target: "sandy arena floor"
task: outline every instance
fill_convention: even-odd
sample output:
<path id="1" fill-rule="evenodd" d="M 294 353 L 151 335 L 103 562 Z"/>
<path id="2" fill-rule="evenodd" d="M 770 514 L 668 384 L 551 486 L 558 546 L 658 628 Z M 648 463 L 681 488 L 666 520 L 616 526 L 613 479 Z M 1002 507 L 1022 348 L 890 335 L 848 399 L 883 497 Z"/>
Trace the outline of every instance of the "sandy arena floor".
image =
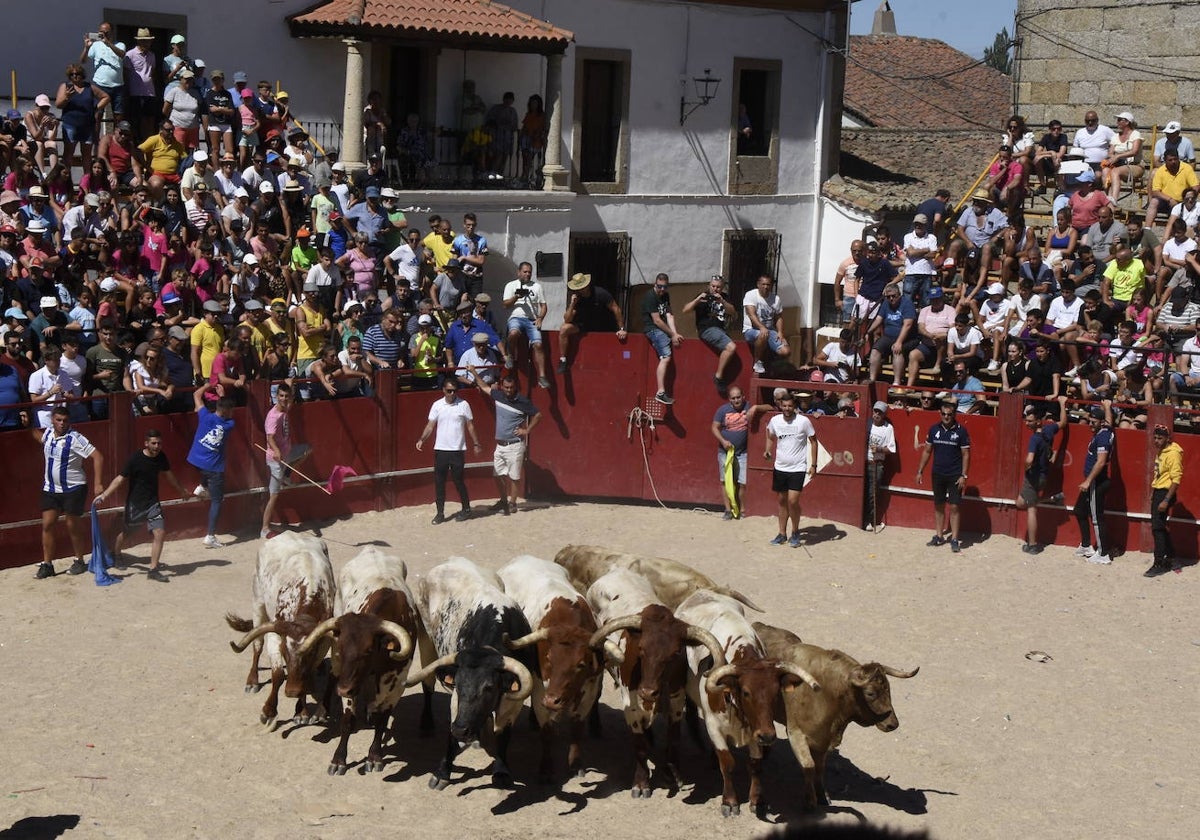
<path id="1" fill-rule="evenodd" d="M 389 544 L 418 575 L 453 553 L 495 568 L 519 552 L 550 558 L 568 542 L 585 542 L 682 560 L 743 591 L 766 609 L 763 620 L 792 629 L 807 641 L 901 668 L 922 667 L 916 679 L 891 681 L 900 728 L 888 734 L 852 726 L 829 770 L 836 822 L 859 818 L 905 828 L 928 827 L 935 838 L 1178 838 L 1196 832 L 1200 753 L 1195 749 L 1200 630 L 1195 623 L 1200 577 L 1194 568 L 1151 581 L 1140 576 L 1148 560 L 1134 555 L 1105 568 L 1089 566 L 1059 547 L 1028 558 L 1011 538 L 991 538 L 957 554 L 923 547 L 928 533 L 891 527 L 879 536 L 814 522 L 808 549 L 771 548 L 774 525 L 763 517 L 727 523 L 712 513 L 579 503 L 432 527 L 428 507 L 322 523 L 336 570 L 369 540 Z M 418 695 L 407 697 L 399 749 L 382 774 L 326 776 L 333 745 L 325 729 L 284 725 L 271 734 L 257 723 L 263 696 L 242 693 L 249 654 L 233 655 L 224 612 L 247 613 L 257 539 L 210 551 L 193 541 L 169 543 L 163 558 L 175 575 L 168 585 L 145 579 L 146 545 L 134 547 L 124 584 L 97 589 L 89 576 L 35 581 L 32 566 L 0 573 L 0 636 L 5 670 L 4 789 L 0 836 L 140 838 L 319 838 L 408 836 L 501 838 L 755 837 L 798 816 L 794 796 L 800 772 L 783 740 L 770 756 L 767 785 L 771 822 L 719 816 L 720 783 L 715 761 L 685 735 L 681 766 L 686 785 L 675 797 L 629 798 L 632 760 L 622 716 L 606 709 L 604 738 L 585 743 L 586 776 L 549 790 L 533 784 L 539 743 L 521 720 L 513 740 L 514 791 L 490 788 L 485 754 L 474 749 L 458 759 L 469 775 L 438 794 L 425 785 L 444 745 L 448 694 L 438 691 L 436 738 L 417 737 Z M 362 760 L 371 736 L 362 731 L 350 739 L 350 760 Z M 1050 654 L 1046 663 L 1025 657 L 1032 650 Z"/>

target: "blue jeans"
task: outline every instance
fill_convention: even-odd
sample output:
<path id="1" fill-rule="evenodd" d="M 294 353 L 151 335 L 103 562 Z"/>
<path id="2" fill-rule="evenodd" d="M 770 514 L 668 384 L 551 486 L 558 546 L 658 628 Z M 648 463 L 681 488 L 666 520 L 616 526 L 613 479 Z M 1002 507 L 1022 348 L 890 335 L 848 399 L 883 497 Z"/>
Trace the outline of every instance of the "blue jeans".
<path id="1" fill-rule="evenodd" d="M 933 277 L 929 275 L 905 275 L 903 282 L 903 294 L 912 299 L 918 310 L 928 304 L 928 295 Z"/>
<path id="2" fill-rule="evenodd" d="M 201 483 L 208 491 L 210 498 L 210 505 L 208 517 L 208 535 L 214 535 L 224 496 L 224 472 L 201 470 Z"/>

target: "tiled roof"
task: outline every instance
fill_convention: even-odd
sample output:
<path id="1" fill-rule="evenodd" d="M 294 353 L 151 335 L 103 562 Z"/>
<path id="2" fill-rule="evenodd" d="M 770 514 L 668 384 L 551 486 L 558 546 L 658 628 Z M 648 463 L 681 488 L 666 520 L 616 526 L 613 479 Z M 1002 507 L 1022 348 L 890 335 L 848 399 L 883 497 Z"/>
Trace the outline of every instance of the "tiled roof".
<path id="1" fill-rule="evenodd" d="M 955 202 L 966 193 L 997 152 L 1000 133 L 986 130 L 939 130 L 862 128 L 842 130 L 839 174 L 825 182 L 821 192 L 826 197 L 864 212 L 909 211 L 922 201 L 933 196 L 934 190 L 944 187 L 950 191 Z"/>
<path id="2" fill-rule="evenodd" d="M 450 40 L 483 44 L 488 42 L 523 43 L 531 47 L 558 46 L 563 48 L 574 39 L 573 33 L 491 0 L 326 0 L 288 18 L 294 35 L 351 34 L 380 34 L 428 40 Z"/>
<path id="3" fill-rule="evenodd" d="M 844 108 L 858 121 L 872 126 L 890 128 L 955 129 L 992 128 L 999 133 L 1012 108 L 1012 81 L 1009 77 L 938 40 L 895 35 L 851 36 L 845 76 Z"/>

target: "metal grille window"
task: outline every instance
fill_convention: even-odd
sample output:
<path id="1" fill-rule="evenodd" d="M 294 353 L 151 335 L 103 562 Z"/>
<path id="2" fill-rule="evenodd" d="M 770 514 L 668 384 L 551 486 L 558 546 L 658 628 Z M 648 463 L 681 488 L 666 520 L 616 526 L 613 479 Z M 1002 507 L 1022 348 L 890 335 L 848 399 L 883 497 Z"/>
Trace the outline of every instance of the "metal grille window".
<path id="1" fill-rule="evenodd" d="M 745 293 L 754 287 L 759 276 L 766 275 L 776 280 L 782 236 L 774 231 L 739 231 L 725 231 L 724 240 L 724 255 L 725 275 L 729 288 L 729 298 L 739 307 Z"/>
<path id="2" fill-rule="evenodd" d="M 572 234 L 570 240 L 569 275 L 580 273 L 591 274 L 592 283 L 608 290 L 627 317 L 630 261 L 630 239 L 627 233 L 588 233 Z"/>

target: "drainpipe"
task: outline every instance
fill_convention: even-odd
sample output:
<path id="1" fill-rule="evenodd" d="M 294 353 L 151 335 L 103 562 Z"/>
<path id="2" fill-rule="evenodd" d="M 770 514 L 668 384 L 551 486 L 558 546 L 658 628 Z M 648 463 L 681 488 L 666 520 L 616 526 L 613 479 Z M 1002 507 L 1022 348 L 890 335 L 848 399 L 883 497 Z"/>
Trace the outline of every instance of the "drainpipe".
<path id="1" fill-rule="evenodd" d="M 808 260 L 808 272 L 810 279 L 808 299 L 803 302 L 805 309 L 802 316 L 802 321 L 817 327 L 820 295 L 820 279 L 818 275 L 822 216 L 821 185 L 824 172 L 825 135 L 828 112 L 829 51 L 823 44 L 817 78 L 816 92 L 819 105 L 813 159 L 813 178 L 814 200 Z M 829 43 L 833 24 L 833 14 L 826 10 L 823 34 L 824 40 Z"/>

